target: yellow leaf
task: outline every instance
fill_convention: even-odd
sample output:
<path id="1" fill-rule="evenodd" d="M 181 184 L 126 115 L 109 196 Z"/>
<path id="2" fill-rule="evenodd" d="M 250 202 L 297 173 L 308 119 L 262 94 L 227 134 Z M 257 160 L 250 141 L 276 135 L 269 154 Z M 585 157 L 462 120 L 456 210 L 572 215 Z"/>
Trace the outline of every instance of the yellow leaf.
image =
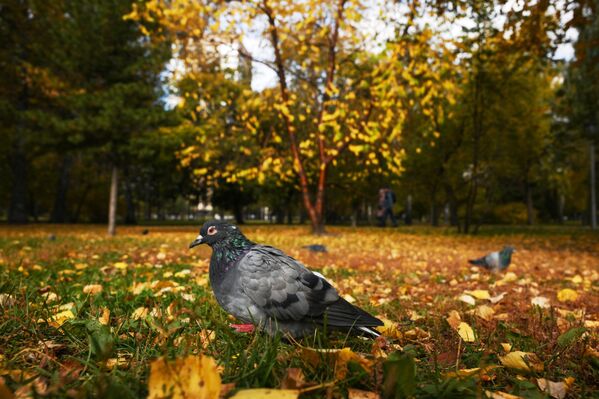
<path id="1" fill-rule="evenodd" d="M 486 397 L 492 399 L 522 399 L 522 397 L 514 395 L 500 391 L 496 391 L 494 392 L 486 390 L 485 393 Z"/>
<path id="2" fill-rule="evenodd" d="M 475 340 L 475 335 L 473 330 L 470 325 L 464 322 L 461 322 L 458 327 L 457 331 L 461 338 L 466 342 L 474 342 Z"/>
<path id="3" fill-rule="evenodd" d="M 121 270 L 126 269 L 128 265 L 124 262 L 116 262 L 115 264 L 114 262 L 114 267 Z"/>
<path id="4" fill-rule="evenodd" d="M 93 285 L 88 285 L 84 286 L 83 291 L 83 293 L 87 294 L 94 295 L 101 293 L 103 290 L 103 286 L 98 284 L 91 284 Z"/>
<path id="5" fill-rule="evenodd" d="M 65 310 L 53 315 L 50 319 L 50 320 L 49 324 L 57 328 L 63 325 L 67 320 L 74 319 L 75 317 L 74 313 L 70 310 Z"/>
<path id="6" fill-rule="evenodd" d="M 104 307 L 103 310 L 102 314 L 99 318 L 99 322 L 104 325 L 108 325 L 109 324 L 110 316 L 110 310 L 106 307 Z"/>
<path id="7" fill-rule="evenodd" d="M 388 338 L 395 339 L 401 339 L 402 335 L 398 327 L 397 323 L 394 322 L 385 318 L 380 318 L 384 325 L 375 328 L 383 335 Z"/>
<path id="8" fill-rule="evenodd" d="M 513 351 L 504 356 L 499 357 L 501 363 L 506 367 L 518 370 L 525 371 L 541 371 L 544 369 L 544 365 L 537 356 L 533 353 L 524 352 L 520 351 Z"/>
<path id="9" fill-rule="evenodd" d="M 487 305 L 479 305 L 475 310 L 475 315 L 485 320 L 490 321 L 493 317 L 495 313 L 494 309 Z"/>
<path id="10" fill-rule="evenodd" d="M 486 290 L 476 290 L 472 291 L 465 291 L 465 294 L 467 294 L 472 296 L 478 299 L 490 299 L 491 297 L 488 291 Z"/>
<path id="11" fill-rule="evenodd" d="M 510 352 L 512 348 L 512 344 L 508 343 L 501 343 L 501 345 L 504 351 L 506 352 Z"/>
<path id="12" fill-rule="evenodd" d="M 578 297 L 578 293 L 575 291 L 571 289 L 567 288 L 560 290 L 557 295 L 558 300 L 561 302 L 571 301 L 575 301 Z"/>
<path id="13" fill-rule="evenodd" d="M 261 399 L 265 398 L 280 399 L 297 399 L 300 393 L 300 390 L 286 389 L 245 389 L 238 392 L 229 399 Z"/>
<path id="14" fill-rule="evenodd" d="M 450 311 L 449 315 L 446 319 L 448 323 L 453 329 L 457 329 L 461 321 L 461 318 L 459 314 L 456 310 L 451 310 L 453 311 Z"/>
<path id="15" fill-rule="evenodd" d="M 151 363 L 150 368 L 150 376 L 148 382 L 148 399 L 159 399 L 163 398 L 180 399 L 218 399 L 221 387 L 221 380 L 217 368 L 216 362 L 210 357 L 202 355 L 194 356 L 189 356 L 169 361 L 164 358 L 159 358 Z"/>
<path id="16" fill-rule="evenodd" d="M 347 371 L 347 363 L 351 361 L 360 364 L 369 373 L 372 366 L 372 361 L 365 358 L 358 354 L 353 352 L 350 348 L 336 349 L 318 349 L 306 347 L 302 351 L 303 357 L 314 367 L 318 366 L 321 362 L 334 363 L 335 375 L 337 378 L 341 379 L 345 378 Z"/>
<path id="17" fill-rule="evenodd" d="M 131 316 L 132 319 L 137 320 L 146 318 L 149 312 L 149 309 L 145 307 L 138 307 L 133 313 Z"/>

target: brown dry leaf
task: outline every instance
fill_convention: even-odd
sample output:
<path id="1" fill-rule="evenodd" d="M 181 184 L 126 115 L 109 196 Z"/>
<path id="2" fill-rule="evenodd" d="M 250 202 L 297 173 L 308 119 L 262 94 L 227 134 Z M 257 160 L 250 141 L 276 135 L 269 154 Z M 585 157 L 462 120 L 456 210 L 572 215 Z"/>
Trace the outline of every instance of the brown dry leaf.
<path id="1" fill-rule="evenodd" d="M 101 324 L 105 325 L 109 325 L 110 317 L 110 311 L 107 307 L 103 307 L 102 310 L 102 314 L 98 319 Z"/>
<path id="2" fill-rule="evenodd" d="M 418 327 L 409 330 L 404 333 L 404 337 L 407 339 L 414 340 L 422 340 L 427 339 L 431 337 L 430 333 Z"/>
<path id="3" fill-rule="evenodd" d="M 457 329 L 461 321 L 461 318 L 459 314 L 456 310 L 451 310 L 453 311 L 450 311 L 448 316 L 446 320 L 447 320 L 448 324 L 454 329 Z"/>
<path id="4" fill-rule="evenodd" d="M 568 387 L 565 382 L 556 382 L 552 381 L 542 378 L 538 378 L 537 383 L 541 391 L 545 392 L 547 394 L 552 397 L 557 399 L 561 399 L 565 398 L 567 391 Z"/>
<path id="5" fill-rule="evenodd" d="M 578 297 L 578 293 L 575 291 L 571 289 L 567 288 L 560 290 L 557 295 L 557 297 L 560 302 L 575 301 L 576 301 Z"/>
<path id="6" fill-rule="evenodd" d="M 380 399 L 380 395 L 378 393 L 351 388 L 349 388 L 348 391 L 348 399 Z"/>
<path id="7" fill-rule="evenodd" d="M 220 376 L 217 370 L 216 362 L 210 357 L 202 355 L 190 356 L 169 361 L 164 358 L 159 358 L 151 363 L 150 377 L 148 381 L 149 399 L 159 399 L 163 398 L 180 399 L 218 399 L 220 394 L 221 384 Z"/>
<path id="8" fill-rule="evenodd" d="M 535 371 L 539 372 L 544 370 L 544 366 L 540 359 L 533 353 L 519 351 L 514 351 L 509 353 L 504 356 L 499 357 L 500 362 L 506 367 L 509 368 L 524 371 Z"/>
<path id="9" fill-rule="evenodd" d="M 336 378 L 341 379 L 345 378 L 347 371 L 347 364 L 351 361 L 358 363 L 368 372 L 370 372 L 373 362 L 354 352 L 350 348 L 336 349 L 319 349 L 304 347 L 302 350 L 302 355 L 308 362 L 314 366 L 317 366 L 322 361 L 334 362 L 335 372 Z"/>
<path id="10" fill-rule="evenodd" d="M 280 386 L 281 389 L 301 389 L 307 385 L 305 379 L 303 372 L 300 368 L 288 368 L 285 375 L 282 380 Z"/>
<path id="11" fill-rule="evenodd" d="M 235 395 L 232 396 L 228 399 L 260 399 L 264 398 L 281 399 L 298 399 L 300 392 L 299 390 L 290 390 L 264 389 L 258 388 L 260 389 L 247 389 L 238 391 Z"/>
<path id="12" fill-rule="evenodd" d="M 212 330 L 201 330 L 199 334 L 201 344 L 203 349 L 206 349 L 211 342 L 215 339 L 215 332 Z"/>
<path id="13" fill-rule="evenodd" d="M 0 379 L 0 398 L 3 399 L 13 399 L 14 397 L 13 393 L 12 393 L 8 387 L 6 387 L 4 380 L 1 376 Z"/>
<path id="14" fill-rule="evenodd" d="M 83 293 L 91 295 L 95 295 L 101 293 L 103 290 L 103 286 L 99 284 L 90 284 L 92 285 L 88 285 L 84 286 L 83 291 Z"/>

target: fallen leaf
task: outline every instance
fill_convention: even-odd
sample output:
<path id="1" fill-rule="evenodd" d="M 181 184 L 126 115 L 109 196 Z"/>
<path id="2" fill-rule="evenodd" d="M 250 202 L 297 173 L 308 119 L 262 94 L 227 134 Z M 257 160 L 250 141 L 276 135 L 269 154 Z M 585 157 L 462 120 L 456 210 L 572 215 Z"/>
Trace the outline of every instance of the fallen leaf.
<path id="1" fill-rule="evenodd" d="M 487 321 L 490 321 L 495 313 L 494 309 L 487 305 L 479 305 L 475 310 L 474 314 L 479 317 Z"/>
<path id="2" fill-rule="evenodd" d="M 500 362 L 506 367 L 509 368 L 524 371 L 535 371 L 539 372 L 544 370 L 544 366 L 540 359 L 533 353 L 519 351 L 514 351 L 509 353 L 504 356 L 499 357 Z"/>
<path id="3" fill-rule="evenodd" d="M 538 378 L 537 383 L 541 391 L 542 391 L 554 398 L 561 399 L 565 398 L 567 391 L 567 386 L 565 382 L 556 382 L 552 381 L 542 378 Z"/>
<path id="4" fill-rule="evenodd" d="M 461 322 L 458 327 L 457 331 L 462 340 L 466 342 L 475 342 L 475 335 L 473 330 L 470 325 L 464 322 Z"/>
<path id="5" fill-rule="evenodd" d="M 203 355 L 189 356 L 169 361 L 162 357 L 157 359 L 150 364 L 150 375 L 148 381 L 148 399 L 160 399 L 164 398 L 179 399 L 218 399 L 221 387 L 221 381 L 220 376 L 217 370 L 216 362 L 210 357 Z"/>
<path id="6" fill-rule="evenodd" d="M 105 306 L 102 310 L 102 314 L 98 319 L 101 324 L 105 325 L 109 325 L 110 315 L 110 310 L 106 307 Z"/>
<path id="7" fill-rule="evenodd" d="M 477 299 L 486 300 L 492 298 L 487 290 L 474 290 L 472 291 L 465 291 L 464 293 L 473 297 Z"/>
<path id="8" fill-rule="evenodd" d="M 66 310 L 59 312 L 49 318 L 48 323 L 52 326 L 57 328 L 63 325 L 67 320 L 74 319 L 75 317 L 74 313 L 70 310 Z M 39 322 L 45 322 L 45 320 L 41 319 L 37 321 Z"/>
<path id="9" fill-rule="evenodd" d="M 506 352 L 510 352 L 512 348 L 512 344 L 508 343 L 501 343 L 501 345 L 504 351 Z"/>
<path id="10" fill-rule="evenodd" d="M 578 297 L 578 293 L 575 291 L 571 289 L 567 288 L 560 290 L 557 295 L 557 297 L 560 302 L 575 301 L 576 301 Z"/>
<path id="11" fill-rule="evenodd" d="M 474 375 L 478 375 L 483 376 L 487 374 L 492 370 L 501 367 L 496 365 L 489 365 L 481 368 L 479 367 L 467 369 L 463 369 L 453 372 L 449 372 L 444 374 L 445 377 L 450 378 L 458 378 L 469 377 Z"/>
<path id="12" fill-rule="evenodd" d="M 499 302 L 503 299 L 506 294 L 506 292 L 504 292 L 502 293 L 497 295 L 493 297 L 490 297 L 489 300 L 492 304 L 495 304 Z"/>
<path id="13" fill-rule="evenodd" d="M 541 308 L 550 308 L 550 300 L 547 298 L 542 296 L 538 296 L 531 299 L 531 304 L 535 306 L 537 306 Z"/>
<path id="14" fill-rule="evenodd" d="M 461 318 L 459 314 L 456 310 L 452 310 L 449 314 L 446 320 L 447 320 L 448 323 L 452 328 L 457 330 L 458 327 L 461 321 Z"/>
<path id="15" fill-rule="evenodd" d="M 0 398 L 5 399 L 12 399 L 15 397 L 14 396 L 10 389 L 5 385 L 4 378 L 0 377 Z"/>
<path id="16" fill-rule="evenodd" d="M 349 388 L 348 391 L 348 399 L 380 399 L 380 395 L 378 393 L 351 388 Z"/>
<path id="17" fill-rule="evenodd" d="M 88 285 L 84 286 L 83 291 L 83 293 L 91 295 L 95 295 L 101 293 L 103 290 L 103 286 L 98 284 L 91 284 L 93 285 Z"/>
<path id="18" fill-rule="evenodd" d="M 461 301 L 466 303 L 470 305 L 474 305 L 476 304 L 476 300 L 471 296 L 466 294 L 462 294 L 458 299 Z"/>
<path id="19" fill-rule="evenodd" d="M 118 269 L 122 270 L 127 269 L 128 265 L 127 263 L 123 262 L 115 262 L 113 266 L 117 269 Z"/>
<path id="20" fill-rule="evenodd" d="M 139 307 L 132 313 L 131 317 L 132 319 L 137 320 L 146 318 L 149 312 L 149 309 L 145 307 Z"/>
<path id="21" fill-rule="evenodd" d="M 374 362 L 354 352 L 348 347 L 341 349 L 319 349 L 304 347 L 302 350 L 303 357 L 314 367 L 318 366 L 321 362 L 325 361 L 329 363 L 334 363 L 335 373 L 336 378 L 341 379 L 345 378 L 347 371 L 347 366 L 349 362 L 353 362 L 357 363 L 369 373 L 373 363 Z"/>
<path id="22" fill-rule="evenodd" d="M 500 391 L 496 391 L 494 392 L 486 390 L 485 393 L 486 397 L 492 399 L 522 399 L 522 397 L 514 395 Z"/>
<path id="23" fill-rule="evenodd" d="M 299 390 L 283 389 L 285 390 L 271 389 L 265 389 L 260 388 L 256 389 L 248 389 L 240 390 L 228 399 L 260 399 L 264 398 L 281 399 L 298 399 L 300 392 Z"/>
<path id="24" fill-rule="evenodd" d="M 398 324 L 392 321 L 385 318 L 380 318 L 381 322 L 382 320 L 385 325 L 376 327 L 379 332 L 386 337 L 392 339 L 401 339 L 402 337 Z"/>
<path id="25" fill-rule="evenodd" d="M 285 375 L 281 381 L 280 388 L 283 389 L 298 389 L 302 388 L 307 385 L 305 379 L 302 369 L 298 368 L 288 368 Z"/>

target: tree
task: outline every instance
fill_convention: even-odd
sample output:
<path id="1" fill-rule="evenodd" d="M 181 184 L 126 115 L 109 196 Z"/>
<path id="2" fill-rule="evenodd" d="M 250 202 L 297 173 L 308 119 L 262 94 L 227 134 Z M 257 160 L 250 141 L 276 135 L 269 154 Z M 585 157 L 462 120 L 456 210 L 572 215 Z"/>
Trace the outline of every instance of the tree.
<path id="1" fill-rule="evenodd" d="M 314 0 L 288 3 L 270 1 L 231 3 L 201 3 L 182 0 L 171 2 L 156 0 L 134 10 L 131 17 L 143 20 L 157 20 L 162 24 L 157 36 L 170 32 L 170 37 L 177 38 L 185 63 L 190 70 L 205 70 L 219 58 L 218 44 L 240 43 L 245 29 L 255 31 L 267 41 L 273 56 L 269 59 L 239 48 L 240 57 L 269 66 L 277 75 L 278 91 L 267 90 L 256 94 L 252 109 L 262 109 L 273 100 L 277 115 L 276 128 L 270 132 L 268 141 L 261 144 L 260 161 L 249 168 L 232 168 L 219 174 L 230 181 L 252 178 L 264 181 L 264 175 L 273 173 L 281 178 L 288 178 L 290 172 L 294 173 L 302 194 L 302 200 L 316 234 L 324 231 L 325 202 L 328 174 L 337 167 L 341 156 L 349 151 L 358 158 L 365 156 L 365 166 L 381 173 L 385 169 L 394 174 L 400 174 L 401 153 L 398 142 L 407 113 L 418 107 L 429 117 L 434 103 L 431 99 L 445 94 L 438 83 L 439 70 L 429 67 L 437 61 L 416 56 L 410 59 L 411 52 L 418 53 L 431 45 L 431 32 L 424 31 L 419 39 L 409 43 L 410 50 L 405 50 L 402 43 L 389 43 L 378 55 L 367 48 L 370 39 L 358 28 L 364 12 L 364 6 L 356 1 L 319 2 Z M 243 112 L 239 120 L 248 129 L 246 135 L 255 137 L 262 126 L 251 119 L 256 116 Z"/>

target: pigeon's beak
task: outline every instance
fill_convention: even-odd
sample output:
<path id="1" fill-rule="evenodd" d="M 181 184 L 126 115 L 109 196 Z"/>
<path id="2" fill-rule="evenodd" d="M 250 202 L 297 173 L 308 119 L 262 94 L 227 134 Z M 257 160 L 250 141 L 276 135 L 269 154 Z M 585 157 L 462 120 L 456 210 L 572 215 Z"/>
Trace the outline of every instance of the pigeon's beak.
<path id="1" fill-rule="evenodd" d="M 189 246 L 190 249 L 199 245 L 203 244 L 203 237 L 202 235 L 198 235 L 196 238 Z"/>

